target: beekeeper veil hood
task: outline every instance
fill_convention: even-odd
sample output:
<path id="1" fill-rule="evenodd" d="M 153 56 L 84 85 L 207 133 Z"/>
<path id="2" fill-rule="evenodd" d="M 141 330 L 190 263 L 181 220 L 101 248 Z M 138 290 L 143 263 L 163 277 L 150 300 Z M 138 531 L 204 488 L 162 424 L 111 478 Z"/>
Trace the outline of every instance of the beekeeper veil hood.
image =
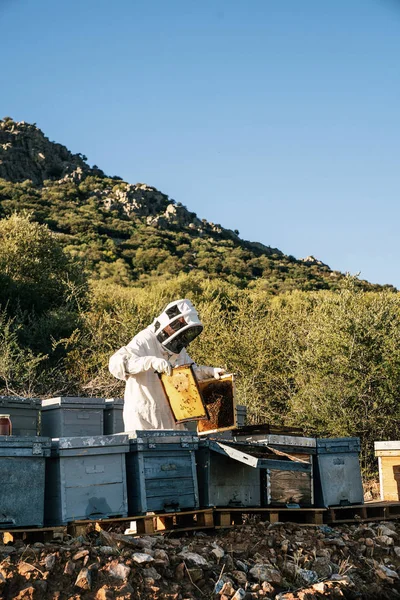
<path id="1" fill-rule="evenodd" d="M 154 321 L 152 325 L 158 341 L 171 353 L 178 354 L 186 347 L 201 333 L 203 326 L 195 309 L 191 302 L 187 299 L 180 299 L 172 302 L 168 304 L 160 316 Z"/>

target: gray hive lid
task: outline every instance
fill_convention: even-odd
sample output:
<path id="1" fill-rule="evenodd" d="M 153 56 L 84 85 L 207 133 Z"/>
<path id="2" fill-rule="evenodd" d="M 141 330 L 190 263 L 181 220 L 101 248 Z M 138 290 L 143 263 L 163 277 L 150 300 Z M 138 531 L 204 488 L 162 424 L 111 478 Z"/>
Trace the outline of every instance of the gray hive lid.
<path id="1" fill-rule="evenodd" d="M 142 445 L 146 444 L 149 448 L 159 444 L 173 444 L 177 446 L 186 447 L 190 445 L 198 445 L 199 441 L 199 437 L 189 431 L 175 430 L 135 430 L 125 433 L 129 438 L 131 446 Z"/>
<path id="2" fill-rule="evenodd" d="M 234 440 L 252 442 L 263 445 L 270 445 L 276 447 L 288 447 L 309 449 L 311 450 L 316 448 L 316 438 L 293 435 L 264 433 L 248 434 L 241 434 L 239 429 L 233 433 Z"/>
<path id="3" fill-rule="evenodd" d="M 9 397 L 10 396 L 0 396 L 0 406 L 2 410 L 4 407 L 15 408 L 39 408 L 41 404 L 41 400 L 37 398 L 29 398 L 13 396 Z"/>
<path id="4" fill-rule="evenodd" d="M 360 438 L 356 437 L 345 437 L 341 438 L 317 438 L 317 454 L 329 453 L 354 452 L 360 452 L 361 448 L 360 442 Z"/>
<path id="5" fill-rule="evenodd" d="M 82 397 L 74 397 L 58 397 L 47 399 L 42 401 L 42 410 L 56 409 L 62 407 L 62 408 L 77 409 L 103 409 L 105 406 L 105 402 L 104 398 Z"/>
<path id="6" fill-rule="evenodd" d="M 105 409 L 114 407 L 123 408 L 124 403 L 124 399 L 122 398 L 107 398 L 109 399 L 105 399 Z"/>
<path id="7" fill-rule="evenodd" d="M 105 450 L 121 446 L 121 452 L 128 451 L 129 447 L 129 439 L 127 435 L 123 434 L 115 435 L 84 436 L 76 437 L 68 437 L 54 438 L 52 441 L 52 449 L 55 450 L 92 449 L 103 449 Z"/>
<path id="8" fill-rule="evenodd" d="M 400 451 L 400 441 L 394 441 L 380 441 L 374 442 L 374 450 L 377 451 Z"/>
<path id="9" fill-rule="evenodd" d="M 0 436 L 0 450 L 1 456 L 7 456 L 8 451 L 12 455 L 17 455 L 21 450 L 21 455 L 44 456 L 50 456 L 51 444 L 52 443 L 51 438 L 39 436 Z"/>

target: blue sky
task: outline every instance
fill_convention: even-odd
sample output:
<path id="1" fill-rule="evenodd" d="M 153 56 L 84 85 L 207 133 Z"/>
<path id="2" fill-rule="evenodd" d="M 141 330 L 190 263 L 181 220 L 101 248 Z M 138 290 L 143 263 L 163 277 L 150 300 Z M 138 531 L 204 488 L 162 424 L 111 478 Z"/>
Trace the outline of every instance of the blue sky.
<path id="1" fill-rule="evenodd" d="M 97 164 L 109 175 L 118 175 L 131 182 L 144 182 L 155 186 L 205 219 L 239 231 L 243 238 L 268 244 L 299 258 L 312 254 L 334 269 L 356 273 L 373 282 L 400 286 L 398 225 L 400 218 L 400 2 L 389 0 L 118 0 L 69 0 L 63 3 L 52 0 L 0 0 L 0 115 L 36 123 L 49 138 L 87 156 L 90 164 Z"/>

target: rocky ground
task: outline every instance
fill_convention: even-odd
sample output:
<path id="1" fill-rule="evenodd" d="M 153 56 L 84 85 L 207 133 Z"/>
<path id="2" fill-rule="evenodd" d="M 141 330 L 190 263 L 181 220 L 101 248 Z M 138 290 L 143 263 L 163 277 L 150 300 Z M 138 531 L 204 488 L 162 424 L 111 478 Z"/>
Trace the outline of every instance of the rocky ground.
<path id="1" fill-rule="evenodd" d="M 140 599 L 190 600 L 194 599 L 231 600 L 273 599 L 280 600 L 326 598 L 363 599 L 379 600 L 400 598 L 400 523 L 394 522 L 359 524 L 337 527 L 304 527 L 286 523 L 270 524 L 251 520 L 234 529 L 181 535 L 172 534 L 143 537 L 125 536 L 116 531 L 98 531 L 92 526 L 83 537 L 74 538 L 61 534 L 51 542 L 26 544 L 16 539 L 0 546 L 0 599 L 5 600 L 117 600 Z"/>

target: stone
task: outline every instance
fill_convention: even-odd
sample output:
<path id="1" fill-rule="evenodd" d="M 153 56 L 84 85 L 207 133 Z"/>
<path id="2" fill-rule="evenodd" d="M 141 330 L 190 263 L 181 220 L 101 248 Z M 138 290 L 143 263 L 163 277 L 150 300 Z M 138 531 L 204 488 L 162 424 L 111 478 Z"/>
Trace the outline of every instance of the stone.
<path id="1" fill-rule="evenodd" d="M 185 575 L 186 568 L 185 567 L 185 562 L 184 564 L 183 562 L 178 565 L 177 566 L 175 570 L 175 577 L 177 581 L 182 581 Z"/>
<path id="2" fill-rule="evenodd" d="M 394 541 L 392 537 L 385 535 L 379 535 L 381 536 L 376 536 L 375 541 L 382 545 L 387 546 L 389 546 L 394 545 Z"/>
<path id="3" fill-rule="evenodd" d="M 147 567 L 147 568 L 143 570 L 143 574 L 145 577 L 154 579 L 154 581 L 160 580 L 161 578 L 161 576 L 154 567 Z"/>
<path id="4" fill-rule="evenodd" d="M 314 591 L 319 593 L 324 594 L 327 588 L 326 584 L 324 582 L 320 582 L 313 585 L 312 588 Z"/>
<path id="5" fill-rule="evenodd" d="M 78 587 L 83 590 L 91 590 L 92 581 L 91 580 L 91 575 L 90 571 L 86 568 L 83 568 L 79 573 L 75 582 L 75 586 Z"/>
<path id="6" fill-rule="evenodd" d="M 100 554 L 107 556 L 118 556 L 119 554 L 119 552 L 117 548 L 110 546 L 100 546 L 98 550 Z"/>
<path id="7" fill-rule="evenodd" d="M 83 558 L 89 555 L 89 551 L 87 550 L 81 550 L 75 554 L 72 558 L 73 561 L 75 561 Z"/>
<path id="8" fill-rule="evenodd" d="M 36 570 L 36 567 L 30 563 L 23 561 L 21 561 L 18 565 L 18 571 L 20 575 L 25 575 L 30 572 Z"/>
<path id="9" fill-rule="evenodd" d="M 127 580 L 131 570 L 128 566 L 123 563 L 119 562 L 115 560 L 110 563 L 108 570 L 109 574 L 116 579 L 122 580 L 123 581 Z"/>
<path id="10" fill-rule="evenodd" d="M 14 546 L 8 545 L 0 545 L 0 555 L 8 555 L 12 554 L 16 552 L 16 548 Z"/>
<path id="11" fill-rule="evenodd" d="M 312 564 L 312 570 L 316 572 L 319 578 L 323 578 L 324 579 L 329 577 L 332 573 L 332 569 L 330 563 L 330 559 L 326 557 L 317 557 Z"/>
<path id="12" fill-rule="evenodd" d="M 35 592 L 35 588 L 31 585 L 29 585 L 21 590 L 16 596 L 13 596 L 13 600 L 34 600 Z"/>
<path id="13" fill-rule="evenodd" d="M 391 579 L 391 580 L 395 579 L 399 579 L 399 576 L 396 571 L 393 570 L 383 565 L 379 565 L 375 572 L 381 579 L 386 580 Z"/>
<path id="14" fill-rule="evenodd" d="M 203 570 L 200 568 L 189 568 L 187 572 L 190 579 L 195 583 L 196 583 L 202 579 L 204 575 Z"/>
<path id="15" fill-rule="evenodd" d="M 272 595 L 274 592 L 274 588 L 269 582 L 265 581 L 264 581 L 261 586 L 262 591 L 266 594 L 268 594 Z"/>
<path id="16" fill-rule="evenodd" d="M 282 581 L 282 577 L 279 571 L 275 569 L 268 565 L 257 565 L 250 570 L 250 573 L 254 579 L 261 582 L 266 581 L 275 584 L 279 585 Z"/>
<path id="17" fill-rule="evenodd" d="M 340 582 L 342 584 L 348 585 L 352 585 L 352 582 L 349 576 L 336 573 L 330 577 L 330 581 L 336 582 Z"/>
<path id="18" fill-rule="evenodd" d="M 134 596 L 134 589 L 130 583 L 126 583 L 120 587 L 116 593 L 117 597 L 117 600 L 131 600 Z"/>
<path id="19" fill-rule="evenodd" d="M 244 589 L 240 587 L 239 587 L 232 597 L 231 596 L 231 600 L 244 600 L 246 593 Z"/>
<path id="20" fill-rule="evenodd" d="M 397 535 L 396 530 L 391 528 L 384 525 L 380 525 L 382 526 L 379 526 L 378 531 L 380 536 L 397 537 Z"/>
<path id="21" fill-rule="evenodd" d="M 396 556 L 400 558 L 400 548 L 399 546 L 395 546 L 393 549 Z"/>
<path id="22" fill-rule="evenodd" d="M 219 560 L 224 557 L 225 553 L 221 548 L 214 548 L 211 552 L 212 556 L 213 555 Z"/>
<path id="23" fill-rule="evenodd" d="M 115 597 L 112 591 L 105 585 L 104 584 L 97 592 L 95 596 L 95 600 L 114 600 Z"/>
<path id="24" fill-rule="evenodd" d="M 56 560 L 56 554 L 55 553 L 47 555 L 44 561 L 44 564 L 46 568 L 46 570 L 51 571 L 54 567 Z"/>
<path id="25" fill-rule="evenodd" d="M 247 577 L 245 571 L 235 570 L 233 571 L 232 572 L 232 576 L 235 582 L 241 586 L 245 586 L 247 582 Z"/>
<path id="26" fill-rule="evenodd" d="M 69 560 L 65 563 L 64 574 L 72 576 L 75 570 L 75 564 L 73 561 Z"/>
<path id="27" fill-rule="evenodd" d="M 39 579 L 33 583 L 33 584 L 38 593 L 39 597 L 45 597 L 47 591 L 48 585 L 47 581 Z"/>
<path id="28" fill-rule="evenodd" d="M 156 549 L 154 552 L 154 556 L 153 556 L 155 560 L 159 560 L 164 561 L 167 565 L 170 562 L 168 553 L 165 550 L 161 549 Z"/>
<path id="29" fill-rule="evenodd" d="M 234 593 L 235 591 L 233 586 L 231 582 L 230 581 L 226 581 L 223 586 L 220 592 L 221 595 L 225 595 L 229 597 L 231 597 Z"/>
<path id="30" fill-rule="evenodd" d="M 235 561 L 237 568 L 247 573 L 249 569 L 248 565 L 239 559 Z"/>
<path id="31" fill-rule="evenodd" d="M 314 570 L 310 570 L 299 568 L 297 570 L 296 568 L 296 573 L 297 579 L 301 581 L 303 583 L 309 585 L 314 583 L 318 581 L 318 575 Z"/>
<path id="32" fill-rule="evenodd" d="M 153 562 L 154 562 L 154 558 L 150 555 L 146 553 L 134 553 L 132 556 L 133 561 L 139 565 L 146 564 Z"/>
<path id="33" fill-rule="evenodd" d="M 203 567 L 207 567 L 208 565 L 207 561 L 202 556 L 197 553 L 192 552 L 188 551 L 183 551 L 177 555 L 182 558 L 189 564 L 193 566 Z"/>

